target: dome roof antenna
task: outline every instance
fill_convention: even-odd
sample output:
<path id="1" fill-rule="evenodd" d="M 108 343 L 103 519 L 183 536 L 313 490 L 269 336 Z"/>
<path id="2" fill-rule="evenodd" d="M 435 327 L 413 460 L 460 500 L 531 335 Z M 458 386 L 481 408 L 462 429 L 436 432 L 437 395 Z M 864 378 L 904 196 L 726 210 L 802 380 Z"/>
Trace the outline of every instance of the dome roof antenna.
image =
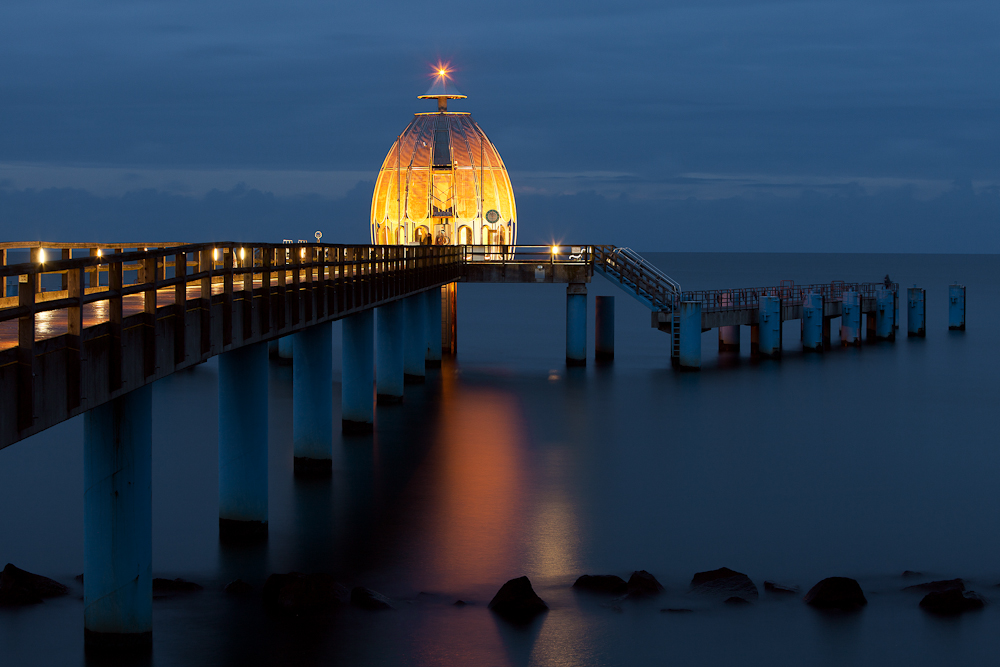
<path id="1" fill-rule="evenodd" d="M 442 113 L 447 112 L 447 99 L 464 99 L 468 96 L 459 93 L 450 80 L 450 71 L 447 66 L 439 64 L 435 72 L 432 84 L 425 94 L 418 96 L 418 99 L 432 99 L 436 98 L 438 101 L 438 111 Z"/>

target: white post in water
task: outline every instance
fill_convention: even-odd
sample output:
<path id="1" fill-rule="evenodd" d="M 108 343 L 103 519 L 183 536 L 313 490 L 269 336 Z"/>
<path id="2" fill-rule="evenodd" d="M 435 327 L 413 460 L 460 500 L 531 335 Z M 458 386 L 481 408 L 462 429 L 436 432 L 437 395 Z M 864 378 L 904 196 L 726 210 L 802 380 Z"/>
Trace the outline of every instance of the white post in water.
<path id="1" fill-rule="evenodd" d="M 220 538 L 232 540 L 253 540 L 267 538 L 268 528 L 268 353 L 266 343 L 257 343 L 232 350 L 219 355 L 219 411 L 218 434 L 219 484 L 219 524 Z"/>
<path id="2" fill-rule="evenodd" d="M 585 283 L 568 283 L 567 288 L 566 331 L 566 363 L 570 366 L 586 366 L 587 298 L 587 287 Z"/>
<path id="3" fill-rule="evenodd" d="M 400 403 L 404 396 L 404 303 L 397 300 L 377 308 L 376 322 L 377 326 L 376 383 L 377 403 Z"/>
<path id="4" fill-rule="evenodd" d="M 824 315 L 824 296 L 820 293 L 810 292 L 804 296 L 802 308 L 802 345 L 803 351 L 811 351 L 820 352 L 824 351 L 823 331 Z"/>
<path id="5" fill-rule="evenodd" d="M 426 303 L 423 293 L 410 296 L 404 299 L 405 326 L 404 331 L 404 380 L 408 383 L 421 383 L 425 381 L 426 338 L 425 321 Z"/>
<path id="6" fill-rule="evenodd" d="M 891 290 L 881 288 L 876 291 L 876 321 L 875 336 L 876 340 L 886 340 L 893 341 L 895 338 L 895 292 Z"/>
<path id="7" fill-rule="evenodd" d="M 145 385 L 86 412 L 84 418 L 84 601 L 85 644 L 92 647 L 152 647 L 152 581 L 151 480 L 152 386 Z"/>
<path id="8" fill-rule="evenodd" d="M 368 309 L 343 318 L 342 377 L 342 428 L 345 433 L 372 432 L 374 420 L 375 363 L 374 354 L 374 310 Z"/>
<path id="9" fill-rule="evenodd" d="M 759 325 L 758 336 L 758 354 L 763 357 L 780 357 L 782 350 L 781 298 L 774 296 L 761 296 L 759 302 L 758 321 Z"/>
<path id="10" fill-rule="evenodd" d="M 332 409 L 332 321 L 313 325 L 293 335 L 294 358 L 299 361 L 293 365 L 293 433 L 294 467 L 296 473 L 327 475 L 332 473 L 333 414 Z"/>
<path id="11" fill-rule="evenodd" d="M 926 333 L 925 316 L 925 312 L 926 290 L 917 287 L 907 288 L 908 304 L 908 337 L 925 337 Z"/>
<path id="12" fill-rule="evenodd" d="M 700 301 L 681 301 L 680 308 L 679 328 L 680 332 L 680 344 L 678 360 L 678 366 L 683 370 L 700 370 L 701 358 L 702 310 L 702 305 Z"/>
<path id="13" fill-rule="evenodd" d="M 861 346 L 861 310 L 859 294 L 849 290 L 842 293 L 841 338 L 841 342 L 842 346 Z"/>
<path id="14" fill-rule="evenodd" d="M 957 284 L 949 285 L 949 330 L 957 330 L 964 331 L 966 327 L 966 286 Z"/>
<path id="15" fill-rule="evenodd" d="M 425 353 L 425 368 L 440 368 L 442 359 L 442 302 L 440 290 L 436 288 L 427 291 L 422 294 L 425 301 L 426 312 L 425 317 L 426 348 Z"/>

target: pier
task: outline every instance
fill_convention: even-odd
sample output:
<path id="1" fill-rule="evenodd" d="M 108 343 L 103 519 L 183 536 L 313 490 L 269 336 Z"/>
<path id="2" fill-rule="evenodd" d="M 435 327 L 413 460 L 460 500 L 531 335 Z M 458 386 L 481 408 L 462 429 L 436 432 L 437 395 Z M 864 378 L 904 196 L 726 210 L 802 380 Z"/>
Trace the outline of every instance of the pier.
<path id="1" fill-rule="evenodd" d="M 293 363 L 293 438 L 296 475 L 331 475 L 333 431 L 332 322 L 343 320 L 342 430 L 353 433 L 372 431 L 377 404 L 404 401 L 407 384 L 423 382 L 426 369 L 457 353 L 458 282 L 566 284 L 566 365 L 587 364 L 588 285 L 597 272 L 650 309 L 652 326 L 665 333 L 672 363 L 683 371 L 700 368 L 702 332 L 718 328 L 720 350 L 739 351 L 739 327 L 750 326 L 752 353 L 767 358 L 781 356 L 783 321 L 800 320 L 804 350 L 821 351 L 830 345 L 832 320 L 841 318 L 841 344 L 859 345 L 863 338 L 893 340 L 898 323 L 899 287 L 894 283 L 840 283 L 687 291 L 632 250 L 605 245 L 513 246 L 353 246 L 315 243 L 251 244 L 230 242 L 205 244 L 3 244 L 3 299 L 0 303 L 0 387 L 7 398 L 0 407 L 0 449 L 73 417 L 84 414 L 85 626 L 88 645 L 148 645 L 151 640 L 151 502 L 152 382 L 219 356 L 219 532 L 224 540 L 266 540 L 268 516 L 267 463 L 267 364 L 270 343 Z M 596 303 L 595 359 L 608 363 L 614 356 L 614 299 L 602 296 Z M 924 291 L 911 287 L 907 297 L 910 335 L 923 335 Z M 964 327 L 964 288 L 953 286 L 950 307 L 952 328 Z M 7 265 L 7 250 L 28 248 L 32 262 Z"/>

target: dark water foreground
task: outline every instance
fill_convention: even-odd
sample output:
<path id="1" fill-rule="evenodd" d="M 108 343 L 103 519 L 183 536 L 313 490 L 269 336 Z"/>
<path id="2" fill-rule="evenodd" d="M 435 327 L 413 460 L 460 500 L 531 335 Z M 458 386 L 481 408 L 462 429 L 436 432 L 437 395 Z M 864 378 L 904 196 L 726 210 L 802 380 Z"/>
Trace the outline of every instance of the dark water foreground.
<path id="1" fill-rule="evenodd" d="M 336 441 L 333 480 L 303 481 L 292 478 L 291 369 L 272 365 L 270 396 L 270 539 L 266 545 L 240 548 L 220 545 L 217 538 L 217 371 L 213 362 L 154 385 L 153 504 L 154 576 L 183 577 L 203 584 L 206 590 L 154 600 L 154 653 L 130 665 L 527 665 L 732 664 L 941 664 L 997 662 L 1000 650 L 1000 448 L 996 432 L 1000 359 L 999 262 L 996 256 L 663 254 L 650 256 L 686 288 L 768 285 L 779 281 L 878 280 L 887 272 L 904 286 L 916 283 L 928 290 L 928 338 L 889 343 L 807 356 L 798 351 L 797 322 L 788 324 L 782 361 L 751 362 L 746 330 L 742 356 L 717 356 L 715 332 L 704 334 L 704 370 L 680 375 L 668 367 L 668 337 L 651 329 L 647 310 L 597 277 L 590 294 L 618 294 L 617 359 L 612 367 L 564 368 L 564 289 L 558 286 L 460 286 L 459 358 L 407 392 L 403 405 L 379 408 L 376 435 Z M 82 420 L 77 419 L 0 452 L 0 559 L 71 585 L 72 595 L 27 608 L 0 609 L 0 665 L 106 664 L 83 654 L 82 588 L 72 577 L 82 571 Z M 396 611 L 377 613 L 348 608 L 315 617 L 280 619 L 265 614 L 258 597 L 228 598 L 220 589 L 239 576 L 259 589 L 270 572 L 329 572 L 348 585 L 365 585 L 395 599 Z M 822 614 L 797 598 L 762 595 L 757 605 L 733 608 L 684 595 L 693 573 L 724 566 L 805 590 L 821 578 L 838 575 L 858 578 L 870 603 L 859 614 Z M 954 620 L 931 616 L 918 609 L 919 596 L 901 592 L 905 569 L 924 571 L 929 579 L 961 577 L 994 604 Z M 618 603 L 569 588 L 580 573 L 628 574 L 637 568 L 652 571 L 668 590 L 658 599 Z M 552 610 L 525 628 L 496 619 L 485 606 L 504 580 L 526 574 Z M 968 332 L 947 332 L 946 288 L 955 279 L 968 285 Z M 693 613 L 660 613 L 664 607 L 689 607 Z"/>

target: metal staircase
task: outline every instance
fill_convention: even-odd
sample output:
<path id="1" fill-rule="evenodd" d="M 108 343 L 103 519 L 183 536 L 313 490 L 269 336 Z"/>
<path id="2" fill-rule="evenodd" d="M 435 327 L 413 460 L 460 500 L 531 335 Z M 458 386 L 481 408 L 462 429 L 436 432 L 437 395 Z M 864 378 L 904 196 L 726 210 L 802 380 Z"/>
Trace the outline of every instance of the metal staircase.
<path id="1" fill-rule="evenodd" d="M 672 312 L 681 294 L 681 289 L 679 284 L 631 249 L 607 245 L 594 246 L 594 269 L 606 278 L 615 283 L 625 291 L 654 311 Z"/>

